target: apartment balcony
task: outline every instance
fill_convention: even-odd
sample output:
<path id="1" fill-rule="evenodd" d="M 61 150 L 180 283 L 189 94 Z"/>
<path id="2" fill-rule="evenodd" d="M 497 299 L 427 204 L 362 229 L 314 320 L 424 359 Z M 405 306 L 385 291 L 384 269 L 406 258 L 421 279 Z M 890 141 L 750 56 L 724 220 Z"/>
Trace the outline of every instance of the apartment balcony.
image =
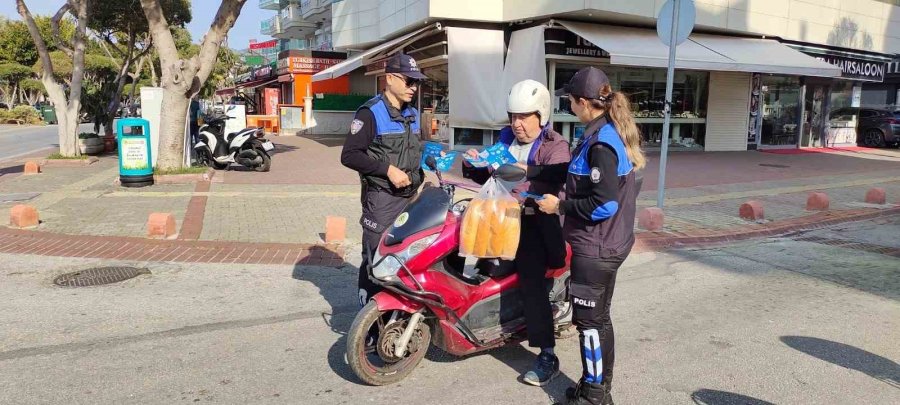
<path id="1" fill-rule="evenodd" d="M 280 17 L 276 16 L 265 20 L 260 21 L 260 30 L 261 34 L 266 35 L 274 36 L 282 34 L 281 22 Z"/>
<path id="2" fill-rule="evenodd" d="M 310 21 L 316 21 L 331 20 L 331 0 L 301 0 L 300 5 L 302 17 Z"/>
<path id="3" fill-rule="evenodd" d="M 300 6 L 292 4 L 282 9 L 280 13 L 282 36 L 279 38 L 301 38 L 314 32 L 317 28 L 317 24 L 303 18 Z"/>
<path id="4" fill-rule="evenodd" d="M 274 10 L 276 11 L 281 9 L 281 4 L 280 0 L 259 0 L 259 8 L 261 9 Z"/>

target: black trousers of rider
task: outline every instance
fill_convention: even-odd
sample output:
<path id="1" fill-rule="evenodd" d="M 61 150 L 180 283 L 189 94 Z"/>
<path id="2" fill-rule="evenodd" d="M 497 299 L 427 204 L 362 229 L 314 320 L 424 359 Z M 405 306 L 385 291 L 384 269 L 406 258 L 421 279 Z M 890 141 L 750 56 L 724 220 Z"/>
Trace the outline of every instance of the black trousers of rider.
<path id="1" fill-rule="evenodd" d="M 571 266 L 571 279 L 569 291 L 573 307 L 573 322 L 579 332 L 583 370 L 582 380 L 589 383 L 611 383 L 615 358 L 614 345 L 614 333 L 610 315 L 610 307 L 615 285 L 617 271 L 627 256 L 627 253 L 619 257 L 603 258 L 593 258 L 573 256 Z"/>
<path id="2" fill-rule="evenodd" d="M 374 256 L 383 232 L 391 225 L 406 206 L 411 198 L 395 196 L 387 192 L 367 187 L 363 185 L 361 194 L 362 214 L 360 221 L 362 228 L 362 260 L 359 270 L 358 278 L 359 300 L 360 305 L 364 306 L 371 297 L 382 289 L 368 278 L 368 265 L 376 263 L 369 263 L 369 258 Z"/>
<path id="3" fill-rule="evenodd" d="M 558 215 L 535 214 L 522 216 L 520 241 L 514 264 L 518 273 L 520 289 L 522 294 L 529 347 L 544 348 L 555 347 L 554 327 L 548 285 L 545 275 L 548 268 L 558 268 L 563 266 L 565 261 L 565 247 Z"/>

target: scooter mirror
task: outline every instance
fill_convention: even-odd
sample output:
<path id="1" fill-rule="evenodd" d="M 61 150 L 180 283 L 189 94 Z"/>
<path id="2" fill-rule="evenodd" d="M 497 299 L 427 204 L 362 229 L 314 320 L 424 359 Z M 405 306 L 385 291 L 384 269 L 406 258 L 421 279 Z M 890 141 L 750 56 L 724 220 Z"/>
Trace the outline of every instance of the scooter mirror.
<path id="1" fill-rule="evenodd" d="M 518 182 L 524 180 L 526 176 L 526 171 L 519 167 L 514 165 L 506 164 L 501 166 L 494 171 L 494 176 L 504 181 L 509 182 Z"/>
<path id="2" fill-rule="evenodd" d="M 431 170 L 434 171 L 438 171 L 436 170 L 437 164 L 436 159 L 432 156 L 427 156 L 425 162 L 426 166 Z"/>

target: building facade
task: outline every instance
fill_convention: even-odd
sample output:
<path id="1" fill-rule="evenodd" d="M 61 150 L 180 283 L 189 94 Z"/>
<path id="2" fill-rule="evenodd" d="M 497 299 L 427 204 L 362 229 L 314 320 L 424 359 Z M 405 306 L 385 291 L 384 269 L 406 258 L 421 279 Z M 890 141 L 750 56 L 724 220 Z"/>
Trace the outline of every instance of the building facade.
<path id="1" fill-rule="evenodd" d="M 657 39 L 654 25 L 663 0 L 565 0 L 543 1 L 503 0 L 343 0 L 332 3 L 332 39 L 335 49 L 357 51 L 357 55 L 314 76 L 313 80 L 330 80 L 344 76 L 364 75 L 375 93 L 383 76 L 382 61 L 392 53 L 402 51 L 413 55 L 432 80 L 422 90 L 419 105 L 434 129 L 458 149 L 492 143 L 506 120 L 504 97 L 514 82 L 531 77 L 557 89 L 582 66 L 600 66 L 610 77 L 614 88 L 628 94 L 648 147 L 660 146 L 668 48 Z M 899 94 L 890 69 L 894 54 L 900 51 L 900 8 L 895 0 L 696 0 L 696 26 L 689 40 L 679 46 L 674 84 L 671 146 L 676 149 L 717 151 L 857 144 L 860 107 L 894 108 Z M 557 99 L 552 120 L 557 130 L 574 140 L 584 128 L 567 110 L 566 99 Z"/>

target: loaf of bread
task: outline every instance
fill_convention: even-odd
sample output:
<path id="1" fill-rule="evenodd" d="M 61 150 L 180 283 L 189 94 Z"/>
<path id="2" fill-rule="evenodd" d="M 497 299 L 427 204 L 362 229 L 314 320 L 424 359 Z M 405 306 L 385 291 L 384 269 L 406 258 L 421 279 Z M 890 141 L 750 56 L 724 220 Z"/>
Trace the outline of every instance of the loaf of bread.
<path id="1" fill-rule="evenodd" d="M 478 217 L 483 216 L 482 207 L 483 200 L 471 200 L 463 216 L 461 229 L 460 242 L 460 255 L 465 256 L 473 256 L 475 249 L 475 245 L 478 228 L 477 223 L 478 221 Z"/>
<path id="2" fill-rule="evenodd" d="M 520 220 L 521 210 L 518 202 L 512 199 L 507 200 L 489 199 L 473 199 L 469 204 L 463 218 L 461 229 L 460 254 L 464 256 L 470 256 L 482 258 L 495 258 L 514 259 L 518 247 L 521 227 Z"/>

